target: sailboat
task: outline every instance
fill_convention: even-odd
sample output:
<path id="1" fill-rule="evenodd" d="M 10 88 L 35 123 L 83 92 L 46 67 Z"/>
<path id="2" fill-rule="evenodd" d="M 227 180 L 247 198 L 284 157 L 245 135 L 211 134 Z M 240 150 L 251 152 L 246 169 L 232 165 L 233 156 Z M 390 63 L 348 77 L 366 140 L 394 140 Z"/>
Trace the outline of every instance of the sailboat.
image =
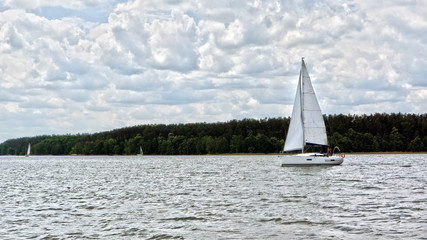
<path id="1" fill-rule="evenodd" d="M 303 57 L 302 60 L 300 74 L 290 123 L 283 152 L 287 152 L 301 150 L 301 154 L 293 155 L 282 155 L 282 166 L 295 165 L 340 165 L 344 160 L 345 154 L 337 155 L 333 155 L 332 149 L 328 148 L 328 154 L 320 153 L 304 153 L 305 148 L 319 146 L 328 146 L 325 123 L 314 91 Z"/>
<path id="2" fill-rule="evenodd" d="M 29 157 L 30 156 L 31 148 L 31 144 L 29 144 L 28 147 L 27 152 L 25 156 L 25 157 Z"/>
<path id="3" fill-rule="evenodd" d="M 139 156 L 143 156 L 143 151 L 141 145 L 140 148 L 140 154 L 137 155 Z"/>

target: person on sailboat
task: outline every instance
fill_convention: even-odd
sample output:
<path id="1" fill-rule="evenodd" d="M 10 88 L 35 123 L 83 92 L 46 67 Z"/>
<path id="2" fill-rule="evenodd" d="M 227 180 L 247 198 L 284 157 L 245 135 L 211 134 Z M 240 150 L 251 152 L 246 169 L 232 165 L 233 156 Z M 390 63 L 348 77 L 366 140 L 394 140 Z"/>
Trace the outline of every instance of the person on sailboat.
<path id="1" fill-rule="evenodd" d="M 327 149 L 327 156 L 332 156 L 332 150 L 329 146 Z"/>

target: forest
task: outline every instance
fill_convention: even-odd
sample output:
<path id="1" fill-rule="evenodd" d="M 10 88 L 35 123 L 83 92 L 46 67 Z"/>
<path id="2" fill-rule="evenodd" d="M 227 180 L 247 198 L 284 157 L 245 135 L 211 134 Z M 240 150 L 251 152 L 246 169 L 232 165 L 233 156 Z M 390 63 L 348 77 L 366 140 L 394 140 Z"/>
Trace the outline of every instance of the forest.
<path id="1" fill-rule="evenodd" d="M 31 155 L 137 155 L 141 146 L 145 154 L 154 155 L 192 155 L 242 153 L 280 153 L 283 148 L 290 118 L 266 118 L 257 120 L 253 119 L 233 120 L 226 122 L 209 123 L 161 124 L 140 125 L 91 134 L 85 134 L 49 135 L 11 139 L 0 144 L 0 155 L 25 155 L 29 143 L 31 145 Z M 324 115 L 325 122 L 330 146 L 338 146 L 344 152 L 427 152 L 427 114 L 403 114 L 399 113 L 387 114 L 378 113 L 370 115 Z"/>

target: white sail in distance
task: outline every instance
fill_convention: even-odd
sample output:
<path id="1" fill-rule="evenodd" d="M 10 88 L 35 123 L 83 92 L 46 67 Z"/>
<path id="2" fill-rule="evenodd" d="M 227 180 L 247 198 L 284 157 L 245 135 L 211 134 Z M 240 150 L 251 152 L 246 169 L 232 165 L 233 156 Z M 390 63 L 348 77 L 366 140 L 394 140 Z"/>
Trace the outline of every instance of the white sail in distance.
<path id="1" fill-rule="evenodd" d="M 28 147 L 27 152 L 25 156 L 28 156 L 26 157 L 30 156 L 31 148 L 31 144 L 29 144 Z"/>

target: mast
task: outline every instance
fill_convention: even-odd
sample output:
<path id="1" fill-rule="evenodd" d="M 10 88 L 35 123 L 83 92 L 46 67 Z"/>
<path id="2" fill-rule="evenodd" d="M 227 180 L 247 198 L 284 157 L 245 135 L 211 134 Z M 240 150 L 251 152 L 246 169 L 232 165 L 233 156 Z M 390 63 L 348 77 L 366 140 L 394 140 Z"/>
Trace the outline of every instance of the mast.
<path id="1" fill-rule="evenodd" d="M 305 142 L 304 125 L 304 97 L 303 99 L 304 92 L 303 83 L 304 85 L 303 75 L 304 57 L 302 57 L 302 60 L 300 72 L 300 80 L 301 84 L 298 86 L 301 90 L 300 91 L 301 112 L 301 117 L 302 121 L 301 122 L 303 131 L 302 132 L 302 148 L 301 150 L 303 154 L 304 152 Z"/>

